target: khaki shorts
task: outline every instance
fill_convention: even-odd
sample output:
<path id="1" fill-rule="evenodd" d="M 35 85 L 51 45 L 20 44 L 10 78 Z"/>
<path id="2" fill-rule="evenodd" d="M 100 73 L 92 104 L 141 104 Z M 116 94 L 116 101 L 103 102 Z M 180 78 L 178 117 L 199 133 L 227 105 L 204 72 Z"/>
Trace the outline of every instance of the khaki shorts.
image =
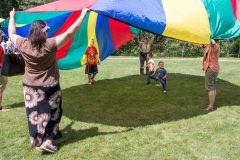
<path id="1" fill-rule="evenodd" d="M 216 90 L 216 81 L 218 73 L 219 72 L 213 72 L 211 68 L 208 68 L 206 72 L 205 73 L 205 89 L 209 92 L 215 90 Z"/>
<path id="2" fill-rule="evenodd" d="M 4 76 L 0 75 L 0 92 L 3 92 L 6 87 L 8 80 L 8 78 Z"/>

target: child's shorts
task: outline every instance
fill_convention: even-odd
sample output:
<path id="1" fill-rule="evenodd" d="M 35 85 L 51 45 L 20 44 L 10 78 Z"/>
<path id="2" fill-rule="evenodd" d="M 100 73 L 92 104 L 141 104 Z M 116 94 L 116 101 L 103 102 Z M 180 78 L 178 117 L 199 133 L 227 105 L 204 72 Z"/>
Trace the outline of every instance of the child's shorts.
<path id="1" fill-rule="evenodd" d="M 98 69 L 97 64 L 93 66 L 86 66 L 85 74 L 93 74 L 96 73 L 94 74 L 98 73 Z"/>

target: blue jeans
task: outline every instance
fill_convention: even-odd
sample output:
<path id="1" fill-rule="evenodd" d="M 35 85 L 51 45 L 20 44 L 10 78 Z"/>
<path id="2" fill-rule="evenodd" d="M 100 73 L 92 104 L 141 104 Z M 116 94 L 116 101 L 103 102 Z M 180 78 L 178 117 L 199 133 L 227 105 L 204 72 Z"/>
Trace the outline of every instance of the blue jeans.
<path id="1" fill-rule="evenodd" d="M 151 77 L 150 75 L 151 75 L 155 72 L 153 71 L 151 72 L 147 71 L 147 84 L 150 84 L 150 79 L 152 79 L 156 80 L 156 77 L 154 76 Z"/>
<path id="2" fill-rule="evenodd" d="M 158 79 L 162 85 L 164 90 L 165 88 L 166 90 L 166 79 L 161 78 L 163 77 L 158 77 Z"/>

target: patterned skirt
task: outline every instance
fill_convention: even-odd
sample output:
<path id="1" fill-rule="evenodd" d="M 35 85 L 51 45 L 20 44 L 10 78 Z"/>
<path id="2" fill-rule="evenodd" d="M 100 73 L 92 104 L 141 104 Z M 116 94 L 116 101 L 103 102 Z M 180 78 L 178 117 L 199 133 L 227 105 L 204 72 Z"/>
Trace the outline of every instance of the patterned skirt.
<path id="1" fill-rule="evenodd" d="M 28 122 L 28 125 L 30 137 L 30 141 L 31 147 L 37 147 L 41 146 L 41 144 L 47 140 L 56 140 L 62 137 L 62 134 L 59 128 L 59 124 L 62 116 L 62 97 L 59 82 L 57 81 L 47 86 L 33 86 L 27 85 L 23 83 L 24 97 L 25 103 Z"/>

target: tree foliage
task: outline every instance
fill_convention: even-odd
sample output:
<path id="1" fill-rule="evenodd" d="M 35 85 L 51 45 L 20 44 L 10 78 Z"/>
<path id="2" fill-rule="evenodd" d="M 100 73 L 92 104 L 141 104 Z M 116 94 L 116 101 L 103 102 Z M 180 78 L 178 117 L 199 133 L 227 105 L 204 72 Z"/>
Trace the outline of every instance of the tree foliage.
<path id="1" fill-rule="evenodd" d="M 11 8 L 15 8 L 15 10 L 24 10 L 40 5 L 55 1 L 56 0 L 0 0 L 0 16 L 1 18 L 5 18 L 9 17 L 9 11 L 13 9 Z"/>
<path id="2" fill-rule="evenodd" d="M 5 18 L 9 17 L 9 11 L 13 9 L 11 8 L 15 8 L 18 9 L 18 2 L 15 0 L 0 0 L 0 18 Z"/>
<path id="3" fill-rule="evenodd" d="M 17 0 L 18 4 L 19 4 L 19 8 L 20 10 L 24 10 L 37 6 L 51 2 L 56 1 L 54 0 Z"/>
<path id="4" fill-rule="evenodd" d="M 160 36 L 156 36 L 159 38 L 157 38 L 158 40 L 155 39 L 154 43 L 152 44 L 151 51 L 152 52 L 154 57 L 202 57 L 204 52 L 202 48 L 196 48 L 190 43 L 178 40 Z M 118 49 L 113 55 L 136 56 L 139 56 L 140 48 L 140 47 L 137 42 L 137 38 L 134 38 L 134 39 L 130 41 Z M 229 53 L 229 57 L 239 57 L 240 55 L 240 37 L 237 38 L 233 39 L 232 38 L 229 42 L 230 42 Z M 226 40 L 221 40 L 220 43 L 221 47 L 221 51 L 220 56 L 223 57 L 227 57 L 228 49 L 227 45 L 228 45 L 228 41 Z M 151 34 L 143 31 L 140 35 L 140 39 L 143 37 L 147 37 L 151 38 Z"/>

